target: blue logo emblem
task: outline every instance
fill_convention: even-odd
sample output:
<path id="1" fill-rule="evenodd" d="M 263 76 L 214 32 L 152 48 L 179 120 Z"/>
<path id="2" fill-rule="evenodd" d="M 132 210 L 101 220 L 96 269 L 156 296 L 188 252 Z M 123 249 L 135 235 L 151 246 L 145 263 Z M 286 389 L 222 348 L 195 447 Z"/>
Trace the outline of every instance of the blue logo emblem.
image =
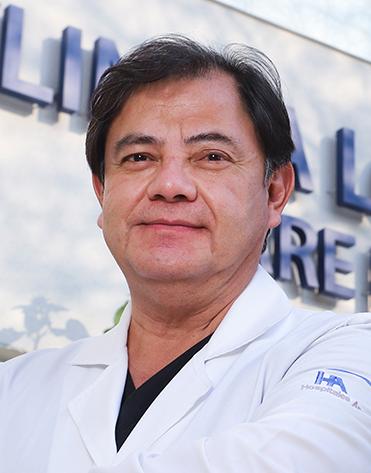
<path id="1" fill-rule="evenodd" d="M 347 394 L 347 391 L 344 384 L 343 380 L 339 377 L 334 375 L 330 375 L 327 377 L 325 377 L 325 372 L 323 371 L 318 371 L 317 376 L 315 382 L 315 384 L 320 385 L 323 383 L 327 383 L 327 386 L 333 387 L 334 385 L 339 386 L 342 392 L 346 394 Z"/>

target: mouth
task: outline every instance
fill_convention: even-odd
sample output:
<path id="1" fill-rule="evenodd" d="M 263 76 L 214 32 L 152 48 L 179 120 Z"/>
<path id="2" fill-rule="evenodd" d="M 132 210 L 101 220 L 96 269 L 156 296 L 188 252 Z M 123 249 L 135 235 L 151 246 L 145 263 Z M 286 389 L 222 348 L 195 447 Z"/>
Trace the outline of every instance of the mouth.
<path id="1" fill-rule="evenodd" d="M 142 225 L 146 228 L 154 230 L 165 231 L 189 232 L 191 231 L 198 230 L 206 228 L 202 226 L 186 220 L 178 219 L 173 220 L 161 219 L 156 219 L 151 221 L 143 222 Z"/>

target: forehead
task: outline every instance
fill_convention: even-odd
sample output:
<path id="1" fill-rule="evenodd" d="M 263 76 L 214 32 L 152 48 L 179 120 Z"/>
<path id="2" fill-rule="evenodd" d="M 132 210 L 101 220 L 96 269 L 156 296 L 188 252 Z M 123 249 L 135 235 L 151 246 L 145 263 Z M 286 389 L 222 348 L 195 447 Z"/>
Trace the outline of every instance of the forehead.
<path id="1" fill-rule="evenodd" d="M 137 102 L 143 100 L 165 100 L 170 102 L 175 101 L 181 101 L 183 96 L 186 96 L 188 100 L 190 95 L 194 95 L 197 100 L 213 98 L 217 101 L 221 101 L 225 104 L 229 103 L 230 107 L 238 104 L 242 105 L 238 93 L 237 84 L 233 76 L 222 71 L 211 71 L 204 74 L 191 77 L 171 77 L 167 79 L 146 84 L 138 88 L 130 97 L 123 106 L 123 108 L 130 102 Z"/>
<path id="2" fill-rule="evenodd" d="M 189 78 L 171 78 L 144 85 L 139 88 L 126 100 L 121 109 L 119 115 L 128 115 L 134 112 L 148 112 L 153 108 L 157 108 L 166 107 L 168 110 L 172 108 L 175 110 L 180 107 L 198 109 L 204 105 L 215 108 L 220 108 L 235 109 L 239 111 L 245 111 L 239 95 L 235 79 L 230 75 L 221 71 L 213 71 L 203 75 Z"/>
<path id="3" fill-rule="evenodd" d="M 106 150 L 124 134 L 135 133 L 141 133 L 155 136 L 164 141 L 169 141 L 173 138 L 185 139 L 191 135 L 213 131 L 227 134 L 235 141 L 245 144 L 246 138 L 255 148 L 260 148 L 252 122 L 241 100 L 235 79 L 229 74 L 219 71 L 214 71 L 200 77 L 163 80 L 145 85 L 132 94 L 124 104 L 120 112 L 113 121 L 108 132 L 106 144 Z"/>

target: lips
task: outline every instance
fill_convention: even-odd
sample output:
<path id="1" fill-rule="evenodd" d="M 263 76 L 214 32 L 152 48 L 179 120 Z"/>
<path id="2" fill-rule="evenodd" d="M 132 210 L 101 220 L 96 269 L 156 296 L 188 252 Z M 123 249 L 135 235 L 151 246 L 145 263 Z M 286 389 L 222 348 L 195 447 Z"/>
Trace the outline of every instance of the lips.
<path id="1" fill-rule="evenodd" d="M 154 219 L 156 220 L 151 220 L 147 222 L 144 222 L 141 224 L 146 225 L 160 226 L 167 227 L 176 227 L 197 228 L 203 228 L 202 226 L 185 220 L 177 219 L 173 220 L 161 219 Z"/>

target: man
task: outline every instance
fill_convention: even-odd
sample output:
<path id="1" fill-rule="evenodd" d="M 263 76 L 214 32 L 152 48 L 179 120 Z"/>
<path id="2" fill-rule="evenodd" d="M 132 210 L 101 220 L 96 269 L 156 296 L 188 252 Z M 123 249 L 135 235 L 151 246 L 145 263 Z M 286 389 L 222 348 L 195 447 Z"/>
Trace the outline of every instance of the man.
<path id="1" fill-rule="evenodd" d="M 371 315 L 340 316 L 330 313 L 315 314 L 293 308 L 283 292 L 258 264 L 268 231 L 279 224 L 281 213 L 293 189 L 294 176 L 290 158 L 293 147 L 287 113 L 282 100 L 277 72 L 267 58 L 249 47 L 230 48 L 221 54 L 182 37 L 172 36 L 146 42 L 105 73 L 93 97 L 92 117 L 87 136 L 87 158 L 93 174 L 93 185 L 103 211 L 99 221 L 107 244 L 131 287 L 131 301 L 118 326 L 101 337 L 76 342 L 65 349 L 40 351 L 6 363 L 1 367 L 0 472 L 101 473 L 209 473 L 242 472 L 257 473 L 353 471 L 367 473 L 371 459 Z"/>

